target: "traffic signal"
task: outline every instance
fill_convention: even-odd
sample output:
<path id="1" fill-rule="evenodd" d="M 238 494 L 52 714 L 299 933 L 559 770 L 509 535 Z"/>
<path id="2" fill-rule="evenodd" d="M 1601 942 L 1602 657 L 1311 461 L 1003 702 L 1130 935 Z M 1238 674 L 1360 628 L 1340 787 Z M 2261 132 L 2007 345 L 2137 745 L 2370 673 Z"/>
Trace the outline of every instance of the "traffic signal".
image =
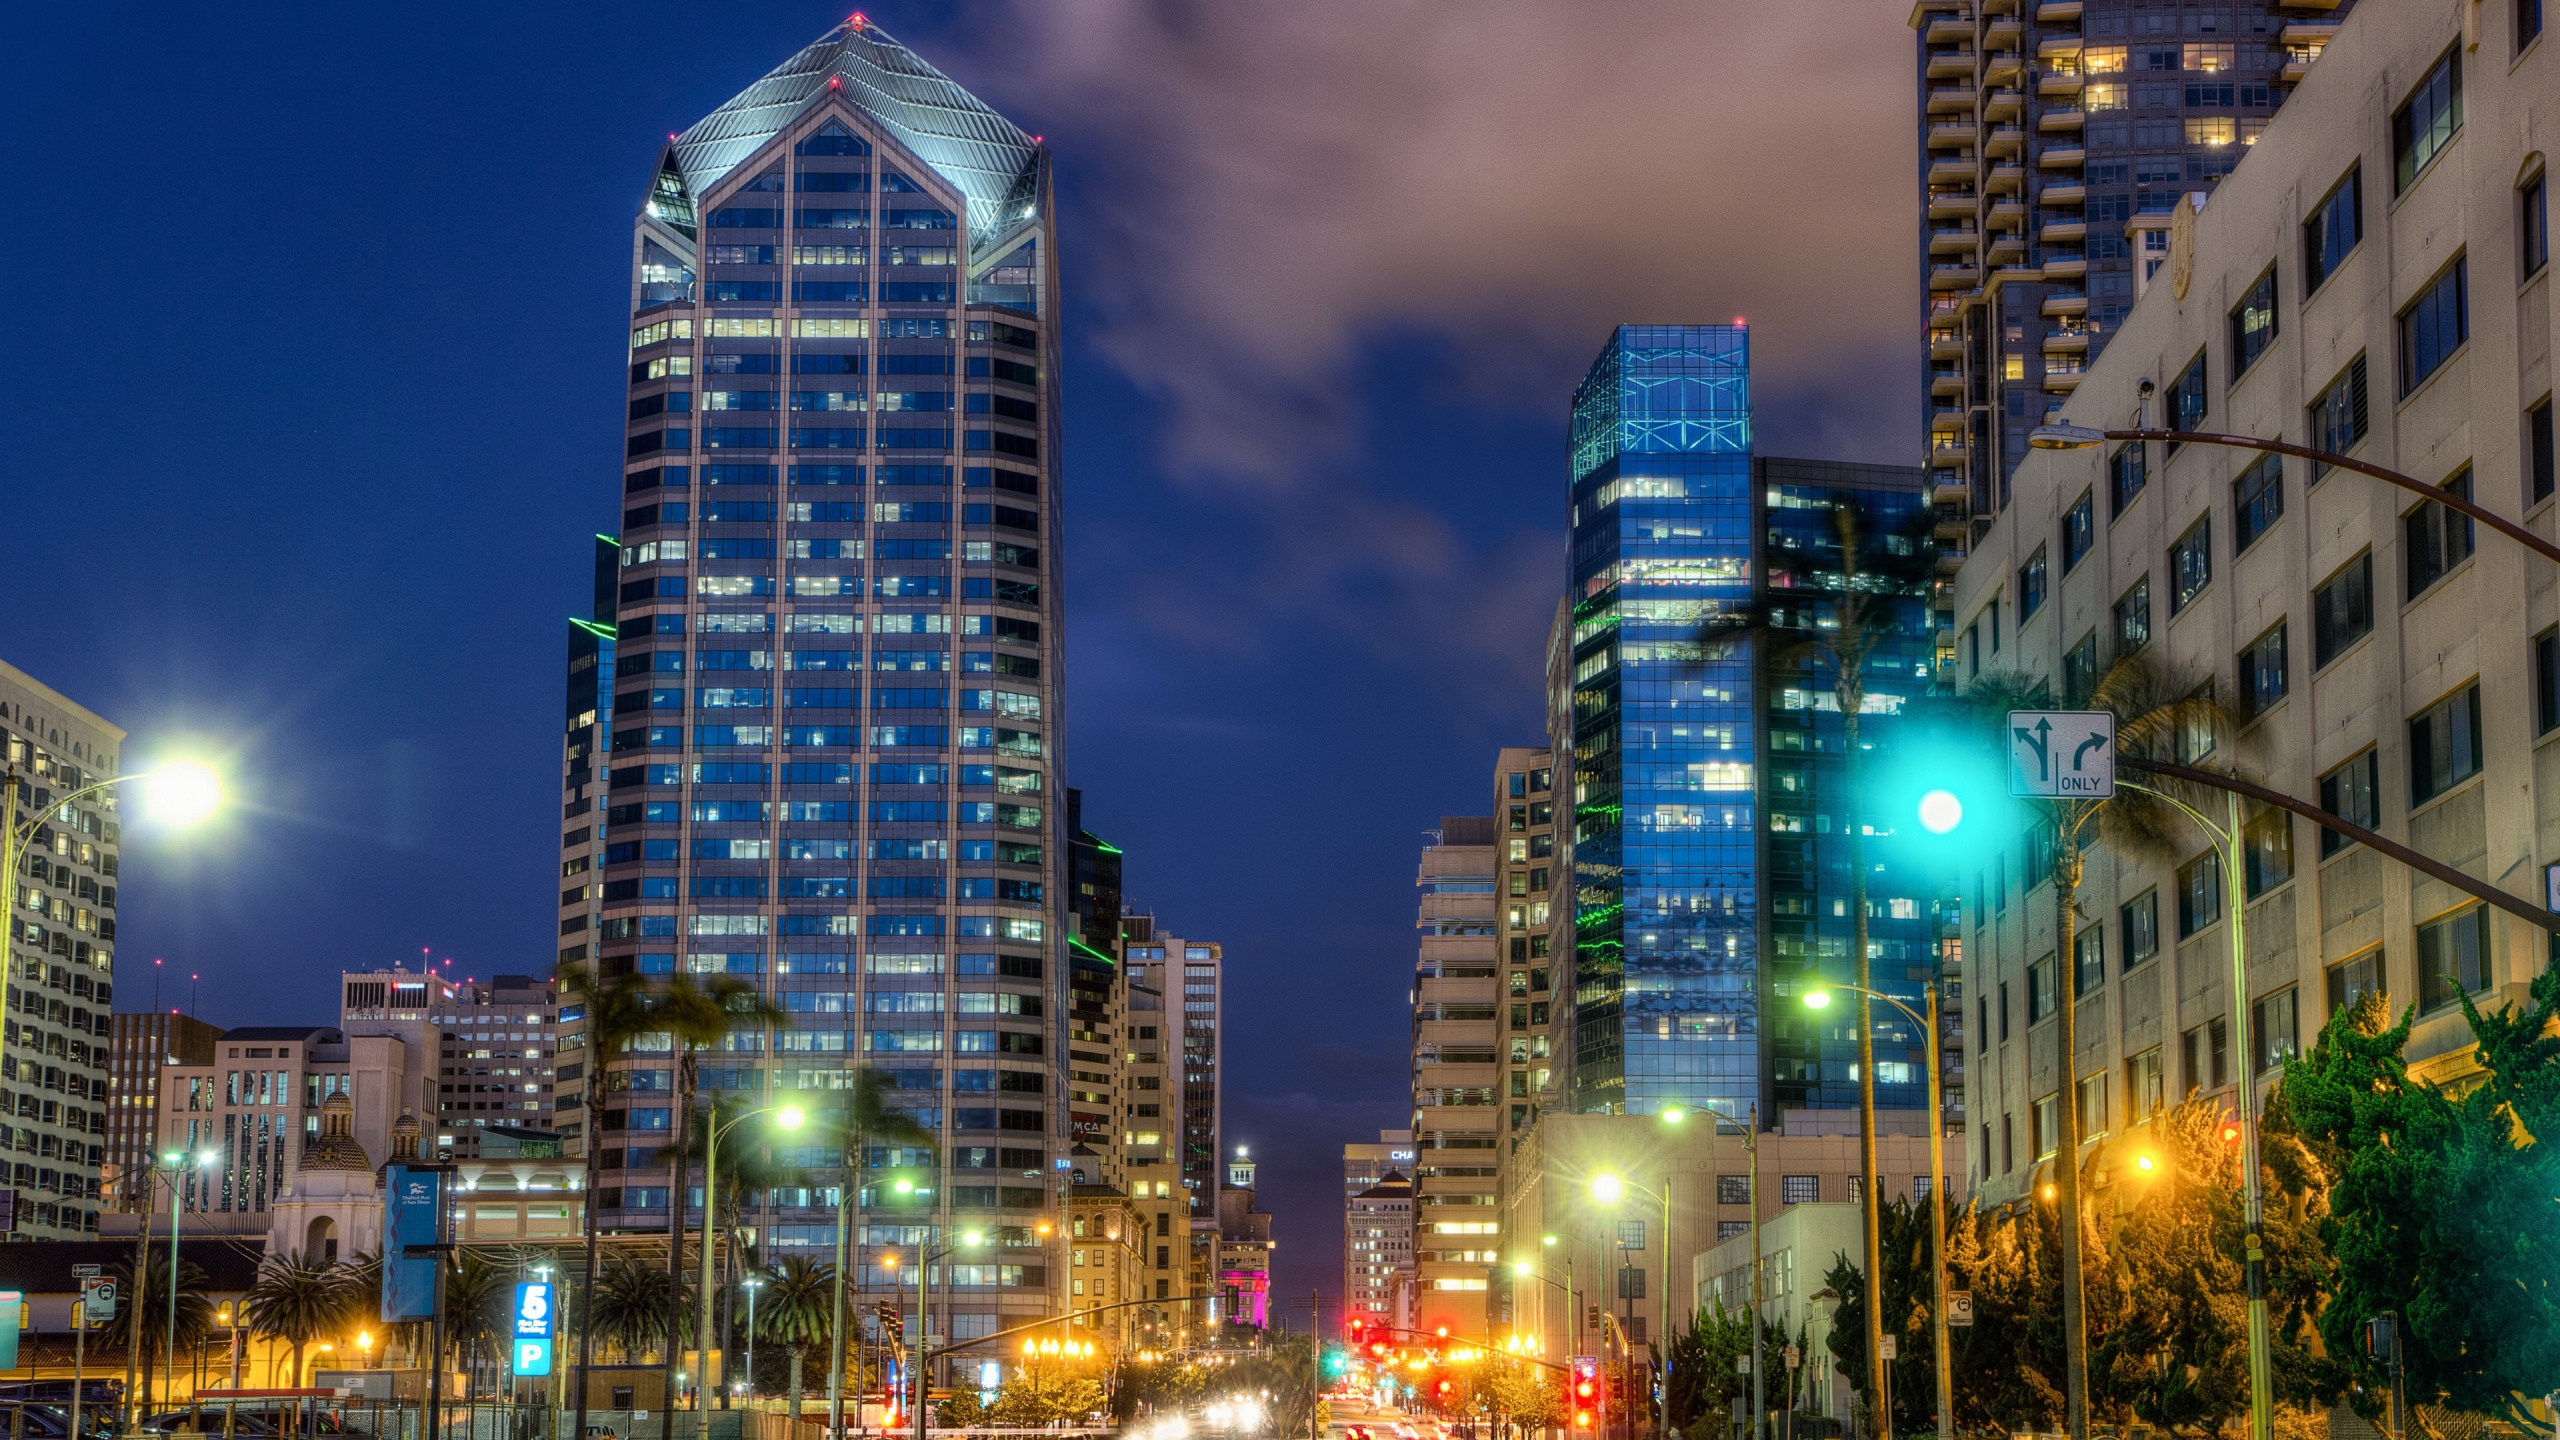
<path id="1" fill-rule="evenodd" d="M 1595 1432 L 1604 1406 L 1598 1360 L 1593 1357 L 1575 1357 L 1572 1368 L 1574 1427 L 1577 1432 Z"/>
<path id="2" fill-rule="evenodd" d="M 881 1302 L 876 1307 L 876 1313 L 882 1333 L 893 1343 L 903 1344 L 903 1312 L 897 1305 L 887 1302 Z"/>
<path id="3" fill-rule="evenodd" d="M 1988 745 L 1980 727 L 1941 707 L 1913 705 L 1881 736 L 1863 777 L 1869 797 L 1863 821 L 1874 844 L 1904 861 L 1942 875 L 1971 865 L 2021 828 L 2026 818 L 2008 795 L 2002 752 Z"/>
<path id="4" fill-rule="evenodd" d="M 2396 1314 L 2386 1313 L 2369 1318 L 2365 1331 L 2365 1349 L 2368 1360 L 2376 1365 L 2389 1366 L 2396 1362 Z"/>

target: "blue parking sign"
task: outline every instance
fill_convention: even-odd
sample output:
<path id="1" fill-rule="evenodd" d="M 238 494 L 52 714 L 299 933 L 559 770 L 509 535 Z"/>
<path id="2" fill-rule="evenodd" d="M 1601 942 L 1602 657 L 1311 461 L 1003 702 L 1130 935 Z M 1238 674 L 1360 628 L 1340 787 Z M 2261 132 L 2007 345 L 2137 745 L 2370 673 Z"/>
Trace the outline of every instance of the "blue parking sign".
<path id="1" fill-rule="evenodd" d="M 518 1376 L 548 1376 L 552 1367 L 553 1286 L 547 1281 L 522 1282 L 516 1287 L 513 1317 L 513 1373 Z"/>

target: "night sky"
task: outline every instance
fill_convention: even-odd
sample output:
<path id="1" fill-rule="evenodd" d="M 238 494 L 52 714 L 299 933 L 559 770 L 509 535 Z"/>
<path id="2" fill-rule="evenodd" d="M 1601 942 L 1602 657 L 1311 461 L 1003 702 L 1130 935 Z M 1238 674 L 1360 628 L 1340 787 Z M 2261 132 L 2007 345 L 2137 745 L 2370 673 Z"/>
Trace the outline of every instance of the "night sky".
<path id="1" fill-rule="evenodd" d="M 1533 0 L 887 4 L 867 13 L 1057 151 L 1068 328 L 1065 460 L 1070 782 L 1085 789 L 1087 824 L 1126 849 L 1128 897 L 1173 930 L 1226 944 L 1228 1138 L 1255 1146 L 1278 1235 L 1278 1313 L 1303 1326 L 1308 1289 L 1338 1290 L 1338 1146 L 1402 1122 L 1416 850 L 1438 814 L 1484 812 L 1496 746 L 1539 742 L 1544 628 L 1563 577 L 1565 400 L 1612 323 L 1751 320 L 1762 452 L 1912 464 L 1919 428 L 1911 41 L 1904 5 L 1877 0 L 1692 0 L 1565 7 Z M 130 837 L 120 924 L 119 1009 L 180 1004 L 225 1025 L 333 1020 L 336 973 L 431 954 L 459 975 L 547 971 L 555 949 L 563 620 L 586 600 L 590 532 L 616 527 L 629 225 L 660 143 L 844 18 L 830 7 L 776 4 L 12 7 L 0 27 L 0 93 L 23 202 L 5 243 L 16 282 L 0 352 L 16 422 L 2 656 L 130 729 L 128 769 L 181 745 L 227 757 L 246 802 L 212 835 Z"/>

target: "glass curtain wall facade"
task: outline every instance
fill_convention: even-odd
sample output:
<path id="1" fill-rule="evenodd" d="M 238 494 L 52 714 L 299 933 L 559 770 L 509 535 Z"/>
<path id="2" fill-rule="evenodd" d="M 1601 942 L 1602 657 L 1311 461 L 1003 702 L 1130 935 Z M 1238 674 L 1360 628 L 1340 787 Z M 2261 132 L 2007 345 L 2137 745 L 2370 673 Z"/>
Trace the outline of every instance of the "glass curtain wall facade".
<path id="1" fill-rule="evenodd" d="M 1762 1113 L 1785 1119 L 1796 1110 L 1854 1111 L 1859 1101 L 1853 1006 L 1810 1012 L 1793 999 L 1821 981 L 1855 983 L 1844 731 L 1835 691 L 1836 669 L 1818 653 L 1796 650 L 1769 656 L 1762 677 L 1764 903 L 1767 909 L 1767 1044 L 1771 1078 Z M 1920 470 L 1764 457 L 1757 460 L 1767 558 L 1768 609 L 1790 626 L 1829 628 L 1844 564 L 1837 508 L 1848 504 L 1887 546 L 1926 547 Z M 1938 896 L 1894 848 L 1894 817 L 1871 800 L 1859 821 L 1868 828 L 1871 985 L 1925 1013 L 1924 986 L 1940 959 Z M 1866 773 L 1873 776 L 1898 763 L 1896 721 L 1924 703 L 1934 684 L 1933 625 L 1924 581 L 1890 607 L 1891 634 L 1868 659 L 1861 732 Z M 1878 1108 L 1926 1110 L 1925 1036 L 1891 1006 L 1874 1005 Z M 1942 990 L 1942 1008 L 1960 1010 L 1957 994 Z"/>
<path id="2" fill-rule="evenodd" d="M 1720 623 L 1744 616 L 1752 600 L 1754 521 L 1747 330 L 1738 326 L 1619 326 L 1576 391 L 1571 412 L 1572 783 L 1574 900 L 1571 1108 L 1583 1112 L 1650 1113 L 1671 1102 L 1743 1113 L 1757 1099 L 1759 930 L 1754 779 L 1759 747 L 1753 696 L 1754 641 L 1709 636 Z"/>
<path id="3" fill-rule="evenodd" d="M 1051 1170 L 1063 1161 L 1064 829 L 1055 801 L 1060 770 L 1053 220 L 1048 152 L 876 26 L 855 16 L 667 145 L 634 228 L 627 429 L 610 688 L 590 945 L 605 974 L 728 976 L 757 988 L 791 1023 L 736 1035 L 700 1062 L 705 1094 L 771 1105 L 780 1093 L 841 1091 L 864 1066 L 890 1077 L 902 1107 L 939 1137 L 934 1151 L 875 1150 L 854 1238 L 864 1287 L 887 1294 L 933 1226 L 984 1228 L 991 1242 L 943 1264 L 932 1332 L 964 1338 L 998 1329 L 998 1310 L 1038 1312 L 1048 1287 L 1038 1223 L 1058 1220 Z M 647 1230 L 667 1223 L 673 1054 L 619 1060 L 584 1110 L 603 1168 L 596 1200 L 607 1226 Z M 770 1256 L 831 1254 L 842 1156 L 821 1144 L 777 1154 L 814 1178 L 752 1198 L 743 1219 Z M 564 898 L 563 949 L 587 903 Z"/>

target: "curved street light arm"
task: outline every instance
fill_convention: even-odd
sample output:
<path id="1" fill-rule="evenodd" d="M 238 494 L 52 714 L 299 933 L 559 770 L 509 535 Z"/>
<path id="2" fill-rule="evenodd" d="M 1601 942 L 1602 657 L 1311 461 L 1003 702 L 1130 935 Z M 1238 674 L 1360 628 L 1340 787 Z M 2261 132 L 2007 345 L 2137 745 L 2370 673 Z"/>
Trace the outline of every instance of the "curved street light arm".
<path id="1" fill-rule="evenodd" d="M 1921 1015 L 1899 999 L 1890 995 L 1849 984 L 1825 981 L 1822 986 L 1827 989 L 1835 989 L 1853 992 L 1890 1004 L 1907 1016 L 1916 1025 L 1926 1027 L 1927 1022 Z"/>
<path id="2" fill-rule="evenodd" d="M 2247 781 L 2173 763 L 2120 755 L 2117 764 L 2127 769 L 2151 773 L 2229 792 L 2300 815 L 2327 829 L 2334 830 L 2424 874 L 2504 910 L 2527 923 L 2560 934 L 2560 915 L 2537 909 L 2526 900 L 2293 797 Z"/>
<path id="3" fill-rule="evenodd" d="M 2560 547 L 2474 502 L 2390 469 L 2325 450 L 2242 435 L 2157 429 L 2103 430 L 2106 439 L 2191 443 L 2249 449 L 2297 457 L 2376 478 L 2464 513 L 2551 560 L 2560 561 Z"/>

